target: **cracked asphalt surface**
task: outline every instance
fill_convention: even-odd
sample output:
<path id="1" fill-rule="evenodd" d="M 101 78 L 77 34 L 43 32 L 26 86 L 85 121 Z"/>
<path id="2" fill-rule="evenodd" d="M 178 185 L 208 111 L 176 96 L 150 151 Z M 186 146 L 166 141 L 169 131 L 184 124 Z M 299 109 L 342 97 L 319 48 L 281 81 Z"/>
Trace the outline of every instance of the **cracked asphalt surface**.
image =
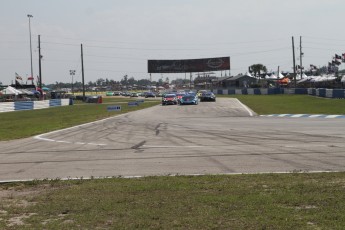
<path id="1" fill-rule="evenodd" d="M 216 103 L 212 102 L 203 102 L 198 105 L 182 106 L 158 106 L 118 116 L 101 121 L 29 138 L 19 140 L 0 142 L 0 181 L 67 178 L 78 178 L 124 176 L 128 177 L 135 176 L 166 175 L 175 174 L 185 175 L 198 174 L 257 173 L 305 171 L 309 172 L 322 171 L 343 171 L 345 167 L 345 119 L 303 118 L 282 118 L 251 116 L 250 111 L 240 104 L 238 99 L 218 98 Z"/>

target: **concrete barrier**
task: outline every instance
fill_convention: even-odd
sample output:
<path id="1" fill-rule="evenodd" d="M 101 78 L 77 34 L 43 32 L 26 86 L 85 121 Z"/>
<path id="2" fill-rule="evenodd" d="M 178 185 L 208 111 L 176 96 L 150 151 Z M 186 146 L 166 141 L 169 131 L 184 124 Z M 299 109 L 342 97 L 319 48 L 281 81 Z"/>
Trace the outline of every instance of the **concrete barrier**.
<path id="1" fill-rule="evenodd" d="M 34 102 L 32 101 L 19 101 L 21 102 L 17 101 L 19 102 L 14 102 L 14 110 L 33 110 L 34 106 Z"/>
<path id="2" fill-rule="evenodd" d="M 247 90 L 247 94 L 250 95 L 254 95 L 254 88 L 250 88 Z"/>
<path id="3" fill-rule="evenodd" d="M 333 89 L 333 93 L 332 98 L 345 98 L 345 90 L 341 89 Z"/>
<path id="4" fill-rule="evenodd" d="M 41 109 L 58 106 L 66 106 L 70 104 L 70 100 L 68 99 L 53 99 L 55 100 L 35 101 L 22 101 L 10 102 L 6 102 L 0 103 L 0 112 L 8 112 L 24 110 L 28 110 Z"/>
<path id="5" fill-rule="evenodd" d="M 211 91 L 216 94 L 225 95 L 246 95 L 244 94 L 253 95 L 264 95 L 283 94 L 287 94 L 294 95 L 292 94 L 305 95 L 310 95 L 322 97 L 333 98 L 345 98 L 345 89 L 325 89 L 319 88 L 321 89 L 309 88 L 248 88 L 238 89 L 232 88 L 230 89 L 212 89 Z"/>

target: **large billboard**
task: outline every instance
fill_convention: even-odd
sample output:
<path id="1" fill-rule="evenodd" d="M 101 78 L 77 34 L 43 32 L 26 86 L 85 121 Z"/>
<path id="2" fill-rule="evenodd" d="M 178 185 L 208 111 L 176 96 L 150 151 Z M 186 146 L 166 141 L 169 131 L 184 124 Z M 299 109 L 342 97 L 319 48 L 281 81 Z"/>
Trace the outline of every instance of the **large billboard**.
<path id="1" fill-rule="evenodd" d="M 230 57 L 215 57 L 217 58 L 194 59 L 170 60 L 148 60 L 148 73 L 183 73 L 198 72 L 213 71 L 230 70 Z"/>

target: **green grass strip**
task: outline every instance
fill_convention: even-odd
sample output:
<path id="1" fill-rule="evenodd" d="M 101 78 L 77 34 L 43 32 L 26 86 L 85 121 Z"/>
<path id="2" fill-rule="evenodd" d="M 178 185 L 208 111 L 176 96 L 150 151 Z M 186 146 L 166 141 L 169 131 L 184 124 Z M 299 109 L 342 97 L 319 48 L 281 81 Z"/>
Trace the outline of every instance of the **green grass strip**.
<path id="1" fill-rule="evenodd" d="M 344 229 L 345 223 L 345 173 L 326 173 L 308 174 L 293 173 L 285 174 L 206 176 L 149 177 L 134 179 L 127 179 L 119 178 L 95 180 L 61 181 L 57 180 L 49 181 L 0 185 L 0 191 L 13 191 L 11 195 L 2 198 L 2 203 L 0 207 L 0 229 L 279 229 Z M 14 218 L 22 216 L 23 225 L 10 228 L 7 226 Z"/>
<path id="2" fill-rule="evenodd" d="M 216 95 L 219 97 L 226 97 L 237 98 L 243 103 L 249 107 L 259 115 L 274 114 L 316 114 L 337 115 L 341 115 L 345 114 L 345 99 L 332 99 L 316 97 L 305 95 Z"/>
<path id="3" fill-rule="evenodd" d="M 68 106 L 54 107 L 46 109 L 0 113 L 1 126 L 0 129 L 0 141 L 23 138 L 48 132 L 73 126 L 106 118 L 133 111 L 150 107 L 159 104 L 159 100 L 151 101 L 146 101 L 138 106 L 127 106 L 128 101 L 136 101 L 136 99 L 108 99 L 104 98 L 103 104 L 87 104 L 78 102 L 72 106 Z M 121 105 L 121 112 L 108 112 L 106 107 L 110 105 Z"/>

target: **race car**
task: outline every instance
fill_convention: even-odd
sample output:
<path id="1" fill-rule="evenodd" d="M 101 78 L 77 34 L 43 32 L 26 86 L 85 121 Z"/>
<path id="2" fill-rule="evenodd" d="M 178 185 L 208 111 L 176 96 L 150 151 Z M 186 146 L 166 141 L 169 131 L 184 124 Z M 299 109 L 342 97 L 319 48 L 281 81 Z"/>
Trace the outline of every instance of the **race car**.
<path id="1" fill-rule="evenodd" d="M 177 98 L 175 94 L 165 94 L 162 98 L 162 103 L 163 107 L 165 105 L 173 104 L 171 105 L 176 105 L 178 103 Z"/>
<path id="2" fill-rule="evenodd" d="M 186 95 L 185 95 L 180 99 L 179 104 L 182 105 L 197 105 L 199 101 L 198 96 L 195 94 L 188 94 Z"/>
<path id="3" fill-rule="evenodd" d="M 216 99 L 216 96 L 211 92 L 204 92 L 206 93 L 202 93 L 200 97 L 200 102 L 209 101 L 214 101 L 215 103 Z"/>

